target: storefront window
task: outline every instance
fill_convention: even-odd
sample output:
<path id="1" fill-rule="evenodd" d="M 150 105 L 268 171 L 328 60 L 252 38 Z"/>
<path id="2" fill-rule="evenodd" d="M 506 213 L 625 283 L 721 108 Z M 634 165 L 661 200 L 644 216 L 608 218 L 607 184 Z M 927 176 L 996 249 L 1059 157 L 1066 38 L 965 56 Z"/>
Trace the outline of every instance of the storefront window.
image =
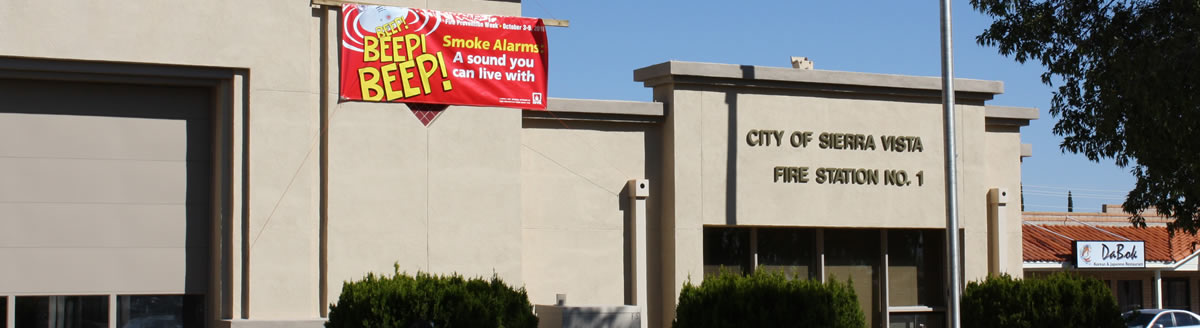
<path id="1" fill-rule="evenodd" d="M 750 243 L 750 229 L 745 228 L 705 227 L 704 232 L 704 272 L 706 276 L 718 273 L 723 267 L 724 270 L 746 274 L 750 273 L 752 269 L 751 261 L 752 257 Z"/>
<path id="2" fill-rule="evenodd" d="M 0 294 L 0 328 L 7 328 L 7 313 L 8 315 L 7 306 L 7 297 Z"/>
<path id="3" fill-rule="evenodd" d="M 1118 305 L 1122 312 L 1131 310 L 1144 308 L 1142 305 L 1142 280 L 1119 280 L 1117 283 L 1117 295 Z"/>
<path id="4" fill-rule="evenodd" d="M 758 254 L 759 269 L 782 272 L 788 276 L 803 279 L 814 278 L 815 270 L 812 269 L 814 265 L 815 231 L 810 229 L 763 228 L 757 230 Z"/>
<path id="5" fill-rule="evenodd" d="M 936 230 L 888 230 L 888 286 L 889 306 L 942 306 L 945 302 L 942 296 L 944 284 L 943 260 L 944 256 L 944 232 Z"/>
<path id="6" fill-rule="evenodd" d="M 852 285 L 858 297 L 860 306 L 868 321 L 868 327 L 874 327 L 880 313 L 878 296 L 880 251 L 880 230 L 844 229 L 831 229 L 824 232 L 825 250 L 825 269 L 827 277 L 841 281 L 851 280 Z"/>
<path id="7" fill-rule="evenodd" d="M 108 296 L 18 296 L 16 302 L 15 327 L 67 327 L 94 328 L 108 327 Z"/>
<path id="8" fill-rule="evenodd" d="M 1169 279 L 1163 279 L 1163 286 L 1165 294 L 1165 308 L 1176 309 L 1190 310 L 1190 289 L 1188 278 L 1173 278 Z"/>
<path id="9" fill-rule="evenodd" d="M 183 328 L 196 327 L 203 327 L 204 299 L 203 295 L 123 295 L 117 297 L 117 307 L 118 327 L 124 328 L 145 327 L 179 327 Z"/>

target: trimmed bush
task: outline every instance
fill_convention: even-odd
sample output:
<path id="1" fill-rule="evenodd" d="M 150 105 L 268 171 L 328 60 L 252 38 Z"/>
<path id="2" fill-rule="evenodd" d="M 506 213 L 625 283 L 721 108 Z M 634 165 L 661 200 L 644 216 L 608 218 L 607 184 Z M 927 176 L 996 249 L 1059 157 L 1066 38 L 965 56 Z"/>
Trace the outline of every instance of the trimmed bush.
<path id="1" fill-rule="evenodd" d="M 1101 280 L 1060 272 L 1045 277 L 1020 280 L 1006 275 L 990 277 L 982 282 L 970 282 L 964 291 L 961 302 L 961 322 L 964 327 L 1003 327 L 1007 328 L 1060 327 L 1104 327 L 1121 328 L 1125 327 L 1116 303 L 1108 287 Z"/>
<path id="2" fill-rule="evenodd" d="M 833 281 L 826 283 L 804 279 L 789 279 L 782 273 L 759 270 L 753 274 L 745 276 L 728 272 L 706 277 L 700 286 L 693 286 L 689 280 L 683 287 L 676 310 L 675 328 L 719 327 L 805 327 L 860 328 L 866 325 L 864 314 L 860 308 L 854 291 L 850 284 Z"/>
<path id="3" fill-rule="evenodd" d="M 400 273 L 398 271 L 390 277 L 371 274 L 359 281 L 345 282 L 337 304 L 330 306 L 329 319 L 325 327 L 396 327 L 400 328 L 423 327 L 453 328 L 458 327 L 486 327 L 535 328 L 538 322 L 524 288 L 514 289 L 494 275 L 489 281 L 479 278 L 465 279 L 458 275 L 438 276 L 419 272 L 415 277 Z"/>

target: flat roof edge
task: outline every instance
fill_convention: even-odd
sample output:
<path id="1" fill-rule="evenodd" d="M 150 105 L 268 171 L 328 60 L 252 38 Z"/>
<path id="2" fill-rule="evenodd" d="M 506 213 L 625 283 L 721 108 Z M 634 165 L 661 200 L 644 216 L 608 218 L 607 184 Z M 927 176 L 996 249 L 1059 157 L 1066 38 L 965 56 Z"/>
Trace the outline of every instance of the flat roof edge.
<path id="1" fill-rule="evenodd" d="M 674 76 L 693 76 L 715 78 L 751 80 L 765 80 L 811 84 L 842 85 L 846 86 L 941 91 L 941 77 L 931 77 L 838 71 L 797 69 L 791 68 L 677 61 L 668 61 L 634 70 L 634 81 L 646 83 L 647 88 L 670 81 L 660 78 Z M 1003 93 L 1003 82 L 957 78 L 954 80 L 956 92 L 970 92 L 996 95 Z"/>
<path id="2" fill-rule="evenodd" d="M 1021 107 L 995 106 L 989 105 L 985 107 L 985 118 L 992 118 L 1017 119 L 1026 120 L 1035 120 L 1039 118 L 1039 111 L 1037 108 Z"/>
<path id="3" fill-rule="evenodd" d="M 595 114 L 616 115 L 646 116 L 653 117 L 662 117 L 665 112 L 663 103 L 655 102 L 626 101 L 618 100 L 573 99 L 571 98 L 556 98 L 552 97 L 547 100 L 547 111 L 555 113 Z"/>

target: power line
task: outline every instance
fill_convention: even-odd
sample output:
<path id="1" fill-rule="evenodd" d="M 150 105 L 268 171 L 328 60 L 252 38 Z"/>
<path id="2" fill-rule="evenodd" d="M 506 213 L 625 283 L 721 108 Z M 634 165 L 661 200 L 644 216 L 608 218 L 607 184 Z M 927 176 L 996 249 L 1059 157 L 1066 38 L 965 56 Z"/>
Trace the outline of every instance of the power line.
<path id="1" fill-rule="evenodd" d="M 1094 197 L 1109 197 L 1124 198 L 1127 196 L 1123 194 L 1114 194 L 1092 193 L 1081 193 L 1072 191 L 1071 192 L 1075 195 L 1082 195 Z M 1065 195 L 1069 192 L 1065 191 L 1056 191 L 1034 190 L 1028 190 L 1028 189 L 1024 192 L 1028 193 L 1054 194 L 1055 195 Z"/>
<path id="2" fill-rule="evenodd" d="M 1117 190 L 1107 189 L 1096 189 L 1078 188 L 1063 186 L 1036 185 L 1025 184 L 1023 186 L 1028 188 L 1031 187 L 1035 189 L 1041 188 L 1044 189 L 1070 190 L 1074 191 L 1074 190 L 1095 192 L 1110 193 L 1127 193 L 1128 191 Z"/>
<path id="3" fill-rule="evenodd" d="M 1053 205 L 1033 204 L 1025 204 L 1026 207 L 1043 208 L 1051 208 L 1058 209 L 1060 208 L 1065 209 L 1065 205 Z"/>
<path id="4" fill-rule="evenodd" d="M 1124 200 L 1126 197 L 1117 196 L 1103 195 L 1081 194 L 1072 194 L 1071 197 L 1078 198 L 1094 199 L 1117 200 Z M 1057 197 L 1067 197 L 1067 193 L 1051 193 L 1032 191 L 1025 191 L 1024 194 L 1030 196 Z"/>

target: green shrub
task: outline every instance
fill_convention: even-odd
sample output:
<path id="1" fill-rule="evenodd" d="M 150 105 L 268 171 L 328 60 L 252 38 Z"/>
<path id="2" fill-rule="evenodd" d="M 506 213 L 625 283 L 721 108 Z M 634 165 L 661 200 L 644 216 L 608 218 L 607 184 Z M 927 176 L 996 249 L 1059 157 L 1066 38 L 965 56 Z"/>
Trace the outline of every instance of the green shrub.
<path id="1" fill-rule="evenodd" d="M 480 278 L 466 279 L 458 275 L 437 276 L 419 272 L 415 277 L 400 273 L 398 271 L 391 277 L 369 274 L 360 281 L 344 283 L 337 305 L 331 305 L 326 327 L 395 327 L 402 328 L 431 326 L 441 328 L 468 327 L 489 327 L 532 328 L 537 326 L 537 320 L 524 288 L 514 289 L 494 276 L 489 281 Z"/>
<path id="2" fill-rule="evenodd" d="M 1060 272 L 1042 278 L 1014 279 L 1007 275 L 989 277 L 986 281 L 969 283 L 963 294 L 961 302 L 961 322 L 964 327 L 1003 327 L 1007 328 L 1060 327 L 1125 327 L 1116 303 L 1108 287 L 1098 279 Z"/>
<path id="3" fill-rule="evenodd" d="M 673 326 L 677 328 L 712 327 L 805 327 L 858 328 L 866 326 L 864 314 L 860 308 L 854 291 L 850 284 L 833 281 L 822 283 L 816 280 L 790 279 L 781 273 L 760 270 L 747 276 L 727 272 L 706 277 L 699 287 L 688 282 L 682 289 L 676 311 L 676 318 Z"/>

